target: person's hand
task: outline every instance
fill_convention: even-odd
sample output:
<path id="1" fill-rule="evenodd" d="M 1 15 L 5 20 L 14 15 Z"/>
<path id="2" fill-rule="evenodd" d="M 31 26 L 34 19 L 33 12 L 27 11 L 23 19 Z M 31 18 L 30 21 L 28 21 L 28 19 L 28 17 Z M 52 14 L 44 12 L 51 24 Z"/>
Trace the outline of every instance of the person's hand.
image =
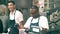
<path id="1" fill-rule="evenodd" d="M 19 34 L 25 34 L 25 29 L 19 29 Z"/>
<path id="2" fill-rule="evenodd" d="M 19 24 L 17 23 L 15 23 L 14 27 L 17 28 L 19 27 Z"/>
<path id="3" fill-rule="evenodd" d="M 45 34 L 47 33 L 47 29 L 46 28 L 42 28 L 42 33 Z"/>
<path id="4" fill-rule="evenodd" d="M 8 32 L 12 31 L 11 30 L 11 28 L 8 28 Z"/>
<path id="5" fill-rule="evenodd" d="M 30 29 L 25 29 L 26 34 L 27 33 L 30 32 Z"/>

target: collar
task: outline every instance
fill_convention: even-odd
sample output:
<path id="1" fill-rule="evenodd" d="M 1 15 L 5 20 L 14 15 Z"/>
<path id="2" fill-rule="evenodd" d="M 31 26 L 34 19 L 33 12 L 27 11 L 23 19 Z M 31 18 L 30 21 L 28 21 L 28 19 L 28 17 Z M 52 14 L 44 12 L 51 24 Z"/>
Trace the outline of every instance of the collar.
<path id="1" fill-rule="evenodd" d="M 13 15 L 16 11 L 16 8 L 13 12 Z M 10 14 L 12 13 L 11 11 Z"/>

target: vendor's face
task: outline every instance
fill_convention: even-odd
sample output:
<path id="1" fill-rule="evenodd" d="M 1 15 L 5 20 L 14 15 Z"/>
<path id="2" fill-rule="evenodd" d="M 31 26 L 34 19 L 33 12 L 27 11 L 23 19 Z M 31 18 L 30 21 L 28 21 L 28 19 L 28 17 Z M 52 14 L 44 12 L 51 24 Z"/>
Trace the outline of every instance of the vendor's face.
<path id="1" fill-rule="evenodd" d="M 15 9 L 15 5 L 12 3 L 8 3 L 8 7 L 10 11 L 14 10 Z"/>
<path id="2" fill-rule="evenodd" d="M 30 9 L 30 15 L 34 18 L 36 18 L 38 14 L 38 11 L 35 9 Z"/>

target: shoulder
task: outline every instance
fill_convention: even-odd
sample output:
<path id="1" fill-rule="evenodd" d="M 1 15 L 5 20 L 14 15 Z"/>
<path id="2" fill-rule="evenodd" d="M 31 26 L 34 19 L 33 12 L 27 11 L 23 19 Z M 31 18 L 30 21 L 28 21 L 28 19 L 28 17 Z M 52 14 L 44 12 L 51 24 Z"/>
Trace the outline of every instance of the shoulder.
<path id="1" fill-rule="evenodd" d="M 26 23 L 30 23 L 32 19 L 32 17 L 29 17 L 26 22 Z"/>
<path id="2" fill-rule="evenodd" d="M 17 13 L 21 13 L 22 14 L 19 10 L 16 10 Z"/>
<path id="3" fill-rule="evenodd" d="M 44 16 L 40 16 L 40 18 L 46 19 L 48 18 Z"/>
<path id="4" fill-rule="evenodd" d="M 24 15 L 18 10 L 16 10 L 16 14 L 19 15 Z"/>
<path id="5" fill-rule="evenodd" d="M 46 21 L 47 19 L 48 18 L 44 16 L 40 16 L 40 20 L 42 20 Z"/>
<path id="6" fill-rule="evenodd" d="M 30 17 L 26 20 L 32 20 L 33 17 Z"/>

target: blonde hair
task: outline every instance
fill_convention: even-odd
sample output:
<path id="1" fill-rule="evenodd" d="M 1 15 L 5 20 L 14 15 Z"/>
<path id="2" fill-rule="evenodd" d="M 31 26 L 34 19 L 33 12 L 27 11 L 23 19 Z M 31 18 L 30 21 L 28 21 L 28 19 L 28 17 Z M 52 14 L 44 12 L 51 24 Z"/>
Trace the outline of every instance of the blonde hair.
<path id="1" fill-rule="evenodd" d="M 0 14 L 6 15 L 7 13 L 7 9 L 6 5 L 2 4 L 1 6 L 0 4 Z"/>

